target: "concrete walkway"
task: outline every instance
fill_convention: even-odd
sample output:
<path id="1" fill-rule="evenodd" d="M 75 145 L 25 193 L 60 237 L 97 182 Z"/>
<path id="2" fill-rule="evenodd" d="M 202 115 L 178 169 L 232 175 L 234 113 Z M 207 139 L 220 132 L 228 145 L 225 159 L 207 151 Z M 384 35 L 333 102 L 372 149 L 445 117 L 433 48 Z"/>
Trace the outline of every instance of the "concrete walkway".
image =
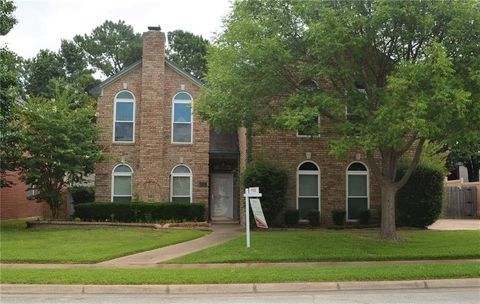
<path id="1" fill-rule="evenodd" d="M 182 256 L 187 254 L 205 249 L 225 242 L 242 235 L 243 231 L 242 227 L 237 224 L 214 224 L 212 227 L 213 232 L 206 236 L 178 244 L 160 248 L 135 254 L 114 259 L 96 264 L 97 265 L 107 267 L 124 267 L 139 266 L 146 267 L 157 264 L 161 262 Z"/>
<path id="2" fill-rule="evenodd" d="M 239 268 L 279 267 L 304 267 L 327 266 L 354 266 L 363 265 L 367 266 L 382 265 L 401 265 L 416 264 L 420 265 L 425 264 L 450 264 L 470 262 L 480 263 L 480 259 L 445 259 L 443 260 L 402 260 L 380 261 L 335 261 L 313 262 L 261 262 L 239 263 L 210 263 L 176 264 L 133 263 L 128 265 L 112 266 L 106 262 L 94 264 L 32 264 L 28 263 L 14 264 L 0 264 L 0 269 L 76 269 L 80 268 L 101 269 L 126 268 L 130 269 L 137 268 L 177 269 L 204 269 Z"/>
<path id="3" fill-rule="evenodd" d="M 480 219 L 440 219 L 430 226 L 429 225 L 428 229 L 433 230 L 480 230 Z"/>

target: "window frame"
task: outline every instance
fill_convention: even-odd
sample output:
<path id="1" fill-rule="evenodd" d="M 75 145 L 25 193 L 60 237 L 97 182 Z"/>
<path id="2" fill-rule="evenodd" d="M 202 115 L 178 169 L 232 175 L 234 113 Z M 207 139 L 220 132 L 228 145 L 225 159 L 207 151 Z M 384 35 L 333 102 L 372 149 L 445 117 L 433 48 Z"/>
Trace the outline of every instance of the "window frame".
<path id="1" fill-rule="evenodd" d="M 317 163 L 311 160 L 307 160 L 302 162 L 297 166 L 296 175 L 296 209 L 299 210 L 299 202 L 300 198 L 318 198 L 318 209 L 320 216 L 321 214 L 321 172 L 320 168 Z M 304 196 L 300 197 L 300 192 L 299 194 L 300 186 L 299 182 L 300 178 L 300 175 L 316 175 L 318 176 L 317 183 L 318 181 L 317 188 L 318 192 L 318 196 Z M 317 168 L 317 170 L 300 170 L 300 167 L 306 163 L 310 163 L 314 164 Z M 300 218 L 301 221 L 307 219 L 302 219 Z"/>
<path id="2" fill-rule="evenodd" d="M 351 222 L 358 222 L 358 219 L 349 219 L 348 212 L 349 208 L 349 198 L 367 198 L 367 209 L 370 209 L 370 176 L 368 167 L 364 162 L 358 161 L 353 161 L 347 165 L 346 170 L 346 178 L 345 182 L 346 190 L 346 205 L 345 203 L 346 209 L 345 208 L 346 214 L 346 221 Z M 348 180 L 349 175 L 357 175 L 366 176 L 366 197 L 364 196 L 349 196 L 349 178 Z M 350 171 L 349 169 L 351 165 L 356 164 L 354 163 L 359 163 L 363 165 L 364 166 L 366 170 L 364 171 Z"/>
<path id="3" fill-rule="evenodd" d="M 194 121 L 193 112 L 193 98 L 191 94 L 185 91 L 180 91 L 175 94 L 172 99 L 171 108 L 171 144 L 175 144 L 184 145 L 193 144 L 193 125 Z M 174 141 L 174 124 L 186 124 L 188 123 L 180 122 L 176 122 L 174 121 L 175 117 L 175 104 L 190 104 L 190 129 L 190 141 L 188 142 L 178 142 Z M 183 100 L 175 100 L 176 96 L 182 93 L 186 93 L 185 94 L 189 95 L 190 99 L 189 101 Z"/>
<path id="4" fill-rule="evenodd" d="M 128 90 L 121 90 L 115 95 L 114 100 L 113 121 L 112 142 L 115 143 L 135 143 L 135 139 L 136 111 L 136 99 L 135 95 L 132 91 Z M 117 140 L 115 139 L 116 135 L 116 123 L 118 122 L 131 122 L 132 124 L 132 139 L 131 141 L 121 140 Z M 117 121 L 116 117 L 117 109 L 117 103 L 128 103 L 132 102 L 133 106 L 132 121 Z M 130 101 L 119 101 L 117 97 L 121 92 L 126 92 L 130 93 L 133 97 L 134 98 Z"/>
<path id="5" fill-rule="evenodd" d="M 170 180 L 170 202 L 174 203 L 173 202 L 173 198 L 176 197 L 187 197 L 185 196 L 174 196 L 173 193 L 173 181 L 175 177 L 189 177 L 189 202 L 192 203 L 193 201 L 193 175 L 192 171 L 190 167 L 184 164 L 179 164 L 175 166 L 174 166 L 172 170 L 171 169 Z M 188 169 L 190 173 L 174 173 L 175 169 L 179 167 L 184 167 Z"/>
<path id="6" fill-rule="evenodd" d="M 121 163 L 116 165 L 115 165 L 113 169 L 112 168 L 111 185 L 111 202 L 114 203 L 114 197 L 130 197 L 132 202 L 133 197 L 133 176 L 134 172 L 133 168 L 129 165 L 125 163 Z M 129 196 L 125 195 L 114 195 L 115 186 L 114 182 L 116 176 L 127 176 L 131 178 L 130 183 L 130 194 Z M 121 166 L 125 166 L 129 168 L 130 172 L 129 173 L 125 172 L 117 172 L 116 174 L 115 169 Z"/>

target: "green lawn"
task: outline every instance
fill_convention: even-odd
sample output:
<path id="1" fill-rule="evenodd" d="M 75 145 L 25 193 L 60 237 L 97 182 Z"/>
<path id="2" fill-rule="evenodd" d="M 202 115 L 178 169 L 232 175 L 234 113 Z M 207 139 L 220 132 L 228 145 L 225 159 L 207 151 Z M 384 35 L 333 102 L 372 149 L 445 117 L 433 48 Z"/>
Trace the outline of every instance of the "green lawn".
<path id="1" fill-rule="evenodd" d="M 168 231 L 140 228 L 97 228 L 63 229 L 50 228 L 46 229 L 26 229 L 25 221 L 11 220 L 0 222 L 0 262 L 6 263 L 22 262 L 27 263 L 92 263 L 106 260 L 134 253 L 161 247 L 182 242 L 203 236 L 207 232 L 194 230 L 174 230 Z"/>
<path id="2" fill-rule="evenodd" d="M 404 242 L 396 243 L 379 240 L 377 230 L 357 230 L 347 231 L 308 231 L 256 232 L 252 233 L 251 248 L 247 249 L 245 245 L 245 237 L 241 237 L 211 248 L 168 261 L 168 263 L 213 263 L 236 262 L 262 262 L 329 261 L 381 260 L 456 259 L 480 258 L 480 231 L 444 231 L 410 230 L 399 232 Z"/>
<path id="3" fill-rule="evenodd" d="M 304 267 L 275 267 L 241 268 L 201 269 L 2 269 L 0 283 L 27 284 L 191 284 L 214 283 L 241 283 L 326 281 L 389 280 L 434 279 L 451 278 L 465 278 L 480 277 L 480 264 L 471 262 L 457 264 L 385 265 L 326 266 Z"/>

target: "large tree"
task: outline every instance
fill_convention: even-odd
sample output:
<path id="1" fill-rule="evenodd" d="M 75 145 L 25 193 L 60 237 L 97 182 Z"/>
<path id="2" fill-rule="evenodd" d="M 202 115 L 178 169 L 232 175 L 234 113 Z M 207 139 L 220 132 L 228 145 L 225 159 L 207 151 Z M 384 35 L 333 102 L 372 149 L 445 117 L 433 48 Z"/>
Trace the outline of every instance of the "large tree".
<path id="1" fill-rule="evenodd" d="M 324 117 L 323 121 L 336 126 L 337 136 L 331 142 L 331 153 L 340 157 L 352 149 L 361 149 L 367 157 L 369 167 L 381 186 L 382 210 L 381 238 L 397 240 L 395 224 L 395 194 L 406 182 L 417 165 L 426 140 L 442 141 L 460 130 L 455 122 L 464 120 L 467 109 L 474 105 L 470 96 L 478 96 L 478 70 L 466 68 L 478 66 L 480 47 L 480 3 L 475 1 L 331 1 L 248 0 L 234 2 L 232 13 L 225 19 L 224 30 L 208 53 L 207 87 L 197 111 L 217 128 L 230 129 L 240 126 L 276 126 L 281 128 L 302 129 L 319 114 Z M 412 159 L 406 172 L 398 181 L 396 175 L 399 162 L 407 153 Z M 465 77 L 477 80 L 465 81 Z"/>
<path id="2" fill-rule="evenodd" d="M 190 32 L 180 30 L 176 30 L 168 33 L 168 47 L 166 51 L 167 58 L 189 73 L 198 78 L 203 79 L 207 72 L 206 61 L 207 48 L 209 45 L 209 41 L 198 35 L 196 35 Z"/>
<path id="3" fill-rule="evenodd" d="M 106 76 L 110 76 L 116 74 L 124 67 L 140 59 L 142 55 L 142 39 L 140 33 L 135 33 L 132 26 L 126 24 L 121 20 L 115 22 L 107 20 L 101 25 L 92 30 L 92 34 L 76 35 L 74 38 L 75 43 L 87 54 L 87 59 L 91 66 L 100 71 Z"/>
<path id="4" fill-rule="evenodd" d="M 38 191 L 35 198 L 39 200 L 45 200 L 49 205 L 54 218 L 57 218 L 61 200 L 61 191 L 72 184 L 83 181 L 84 177 L 94 171 L 94 165 L 101 157 L 100 148 L 95 142 L 98 135 L 97 126 L 91 122 L 96 112 L 92 102 L 88 105 L 85 100 L 91 99 L 84 93 L 80 93 L 69 86 L 57 86 L 54 97 L 48 100 L 41 97 L 34 97 L 29 99 L 21 111 L 22 139 L 20 143 L 23 153 L 20 163 L 22 178 L 26 183 L 34 185 Z"/>
<path id="5" fill-rule="evenodd" d="M 16 170 L 17 162 L 20 156 L 20 151 L 17 144 L 20 138 L 19 127 L 17 120 L 17 101 L 20 95 L 20 68 L 21 58 L 11 51 L 5 46 L 0 46 L 0 187 L 10 186 L 13 183 L 7 179 L 5 172 Z M 0 35 L 6 35 L 16 23 L 16 19 L 11 15 L 16 8 L 11 1 L 0 0 Z"/>
<path id="6" fill-rule="evenodd" d="M 55 88 L 54 85 L 55 80 L 65 78 L 65 73 L 59 54 L 55 52 L 45 49 L 41 49 L 35 57 L 25 60 L 24 67 L 25 90 L 26 94 L 33 96 L 40 96 L 48 98 L 53 97 Z"/>

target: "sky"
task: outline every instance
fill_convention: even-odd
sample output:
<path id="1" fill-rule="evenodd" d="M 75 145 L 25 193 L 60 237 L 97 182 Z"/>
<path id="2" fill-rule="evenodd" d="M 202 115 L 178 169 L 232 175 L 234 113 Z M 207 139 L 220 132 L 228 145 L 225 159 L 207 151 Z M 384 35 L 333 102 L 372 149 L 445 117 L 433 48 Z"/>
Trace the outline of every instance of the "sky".
<path id="1" fill-rule="evenodd" d="M 49 49 L 56 52 L 60 46 L 61 39 L 71 39 L 78 34 L 90 34 L 93 29 L 107 20 L 117 21 L 122 20 L 133 27 L 135 32 L 145 32 L 148 26 L 161 25 L 162 31 L 166 32 L 178 29 L 189 31 L 210 40 L 221 31 L 222 19 L 229 11 L 231 4 L 230 0 L 102 0 L 13 0 L 16 7 L 14 14 L 18 22 L 10 32 L 5 36 L 0 37 L 0 46 L 6 44 L 10 50 L 25 58 L 30 58 L 36 55 L 40 49 Z"/>

